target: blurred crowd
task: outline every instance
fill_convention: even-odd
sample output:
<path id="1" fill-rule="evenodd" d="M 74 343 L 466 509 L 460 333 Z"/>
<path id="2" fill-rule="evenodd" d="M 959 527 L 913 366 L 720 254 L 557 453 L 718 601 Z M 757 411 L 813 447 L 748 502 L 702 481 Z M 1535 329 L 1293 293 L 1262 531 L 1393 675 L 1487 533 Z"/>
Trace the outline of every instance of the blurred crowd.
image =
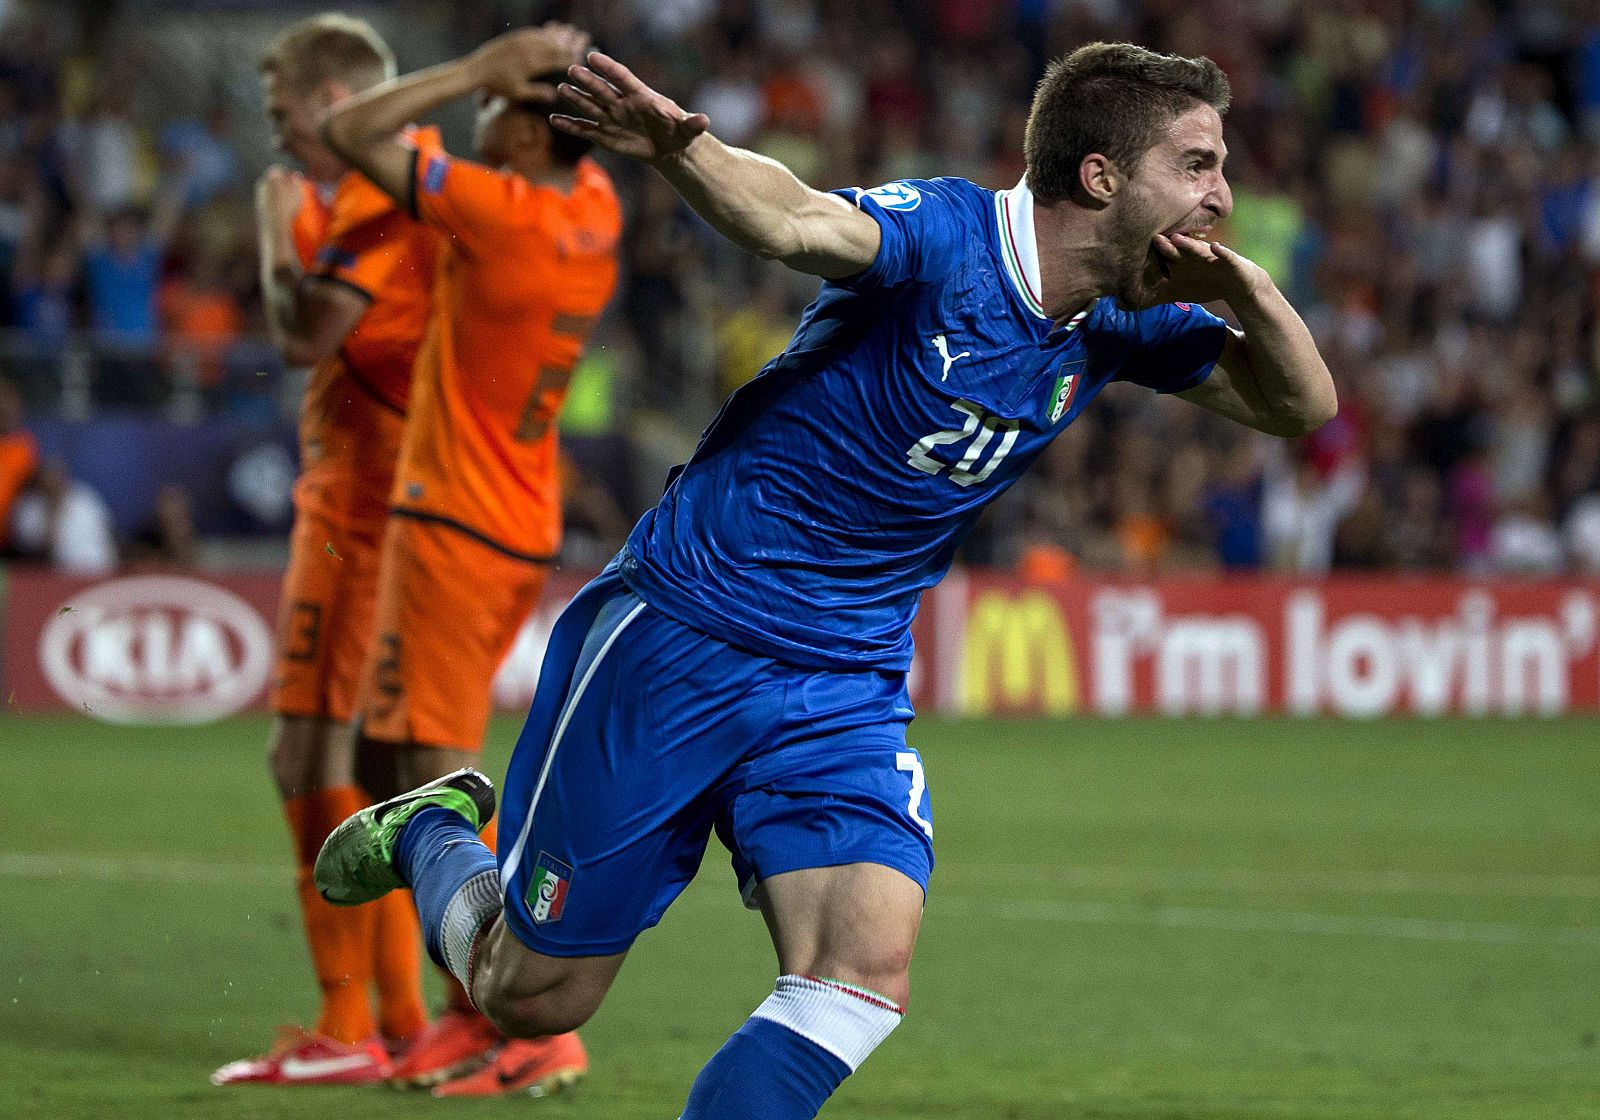
<path id="1" fill-rule="evenodd" d="M 231 106 L 220 96 L 190 115 L 157 121 L 141 119 L 137 108 L 143 70 L 136 43 L 123 52 L 87 52 L 71 37 L 73 22 L 51 18 L 48 8 L 18 11 L 0 42 L 0 324 L 11 336 L 4 351 L 13 375 L 34 398 L 60 388 L 59 353 L 78 340 L 95 352 L 95 398 L 101 405 L 153 405 L 162 401 L 176 378 L 208 388 L 221 382 L 227 357 L 246 335 L 257 333 L 252 239 L 245 199 L 241 156 L 231 139 Z"/>
<path id="2" fill-rule="evenodd" d="M 567 17 L 685 106 L 708 114 L 719 137 L 777 158 L 823 189 L 948 173 L 1001 189 L 1018 181 L 1028 97 L 1047 59 L 1093 39 L 1130 39 L 1159 50 L 1215 57 L 1234 84 L 1226 132 L 1236 211 L 1217 236 L 1267 269 L 1311 325 L 1341 391 L 1341 415 L 1313 437 L 1289 443 L 1244 432 L 1181 402 L 1114 387 L 1056 443 L 1030 476 L 993 507 L 967 547 L 967 560 L 1059 576 L 1079 567 L 1123 571 L 1418 569 L 1536 574 L 1600 570 L 1600 9 L 1557 0 L 1265 0 L 642 0 L 553 3 L 478 0 L 456 6 L 451 29 L 463 50 L 514 21 Z M 21 18 L 0 37 L 0 316 L 12 342 L 0 354 L 34 410 L 51 408 L 56 354 L 73 338 L 94 348 L 98 405 L 160 407 L 182 386 L 216 410 L 261 408 L 262 353 L 247 183 L 267 155 L 235 140 L 233 123 L 248 107 L 219 95 L 159 120 L 141 112 L 139 35 L 124 29 L 86 46 L 49 18 Z M 724 396 L 782 348 L 816 283 L 745 256 L 716 238 L 655 175 L 612 163 L 627 204 L 625 275 L 614 309 L 574 388 L 574 425 L 634 465 L 612 473 L 605 457 L 573 492 L 622 511 L 593 518 L 592 554 L 603 555 Z"/>

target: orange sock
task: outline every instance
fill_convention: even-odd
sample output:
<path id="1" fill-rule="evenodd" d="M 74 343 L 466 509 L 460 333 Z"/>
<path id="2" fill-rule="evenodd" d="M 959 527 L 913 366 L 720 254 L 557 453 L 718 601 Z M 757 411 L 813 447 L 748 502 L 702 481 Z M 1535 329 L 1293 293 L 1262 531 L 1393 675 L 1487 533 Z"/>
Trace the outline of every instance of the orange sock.
<path id="1" fill-rule="evenodd" d="M 422 954 L 420 929 L 410 890 L 395 890 L 371 904 L 376 913 L 373 971 L 378 1001 L 379 1024 L 384 1037 L 396 1040 L 408 1039 L 419 1033 L 428 1021 L 422 993 Z"/>
<path id="2" fill-rule="evenodd" d="M 475 1015 L 479 1014 L 459 981 L 451 974 L 444 972 L 444 976 L 447 1006 L 452 1010 Z M 497 821 L 491 821 L 480 833 L 481 840 L 492 850 L 496 850 L 497 834 Z"/>
<path id="3" fill-rule="evenodd" d="M 337 907 L 320 898 L 313 881 L 312 870 L 320 846 L 335 826 L 368 803 L 363 793 L 352 785 L 314 791 L 287 801 L 284 807 L 296 851 L 298 892 L 313 967 L 321 990 L 322 1007 L 314 1029 L 339 1041 L 354 1043 L 374 1035 L 376 1027 L 368 1001 L 367 987 L 371 978 L 375 913 L 372 907 Z"/>

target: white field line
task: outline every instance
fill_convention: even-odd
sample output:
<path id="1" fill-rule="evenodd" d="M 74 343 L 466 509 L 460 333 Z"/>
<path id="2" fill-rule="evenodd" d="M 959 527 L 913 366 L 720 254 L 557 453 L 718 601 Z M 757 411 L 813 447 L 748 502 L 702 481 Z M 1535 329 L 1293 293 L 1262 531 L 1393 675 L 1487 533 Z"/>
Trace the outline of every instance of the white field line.
<path id="1" fill-rule="evenodd" d="M 954 910 L 969 917 L 991 919 L 998 917 L 1060 924 L 1157 927 L 1171 929 L 1201 929 L 1228 932 L 1294 933 L 1327 936 L 1495 944 L 1600 945 L 1600 929 L 1375 916 L 1338 915 L 1302 912 L 1163 906 L 1143 907 L 1125 904 L 1047 900 L 993 899 L 941 896 L 933 895 L 933 909 Z"/>
<path id="2" fill-rule="evenodd" d="M 149 856 L 92 855 L 73 853 L 0 853 L 0 877 L 31 879 L 72 879 L 98 882 L 149 881 L 182 886 L 225 886 L 246 883 L 293 883 L 294 871 L 287 861 L 279 864 L 256 861 L 225 861 Z"/>
<path id="3" fill-rule="evenodd" d="M 1600 899 L 1600 876 L 1545 874 L 1418 873 L 1405 870 L 1285 872 L 1257 869 L 1143 867 L 1132 865 L 1071 865 L 1040 863 L 987 863 L 940 860 L 934 879 L 979 879 L 987 883 L 1076 888 L 1147 890 L 1192 890 L 1268 894 L 1426 895 L 1492 898 L 1499 897 L 1558 900 Z M 110 882 L 125 878 L 167 880 L 178 883 L 221 884 L 244 881 L 277 881 L 292 873 L 286 864 L 256 861 L 222 861 L 153 855 L 139 856 L 69 853 L 0 853 L 0 876 L 30 878 L 65 876 Z"/>
<path id="4" fill-rule="evenodd" d="M 1282 911 L 974 896 L 939 889 L 936 872 L 933 908 L 970 916 L 1081 925 L 1121 925 L 1234 932 L 1266 932 L 1441 942 L 1600 945 L 1600 928 L 1572 927 Z M 151 856 L 88 855 L 75 853 L 0 853 L 0 878 L 51 879 L 103 882 L 155 882 L 170 886 L 209 887 L 291 883 L 294 873 L 288 865 L 253 861 L 231 862 Z M 1168 872 L 1163 869 L 1037 865 L 1039 883 L 1097 886 L 1195 886 L 1197 876 L 1218 889 L 1257 891 L 1315 889 L 1324 879 L 1289 875 L 1266 878 L 1268 883 L 1282 880 L 1276 888 L 1257 880 L 1264 873 L 1242 870 Z M 1464 889 L 1480 877 L 1454 875 L 1452 891 L 1412 889 L 1417 893 L 1471 893 L 1488 897 L 1510 893 L 1499 888 L 1522 880 L 1486 875 L 1486 888 L 1473 893 Z M 1343 885 L 1347 893 L 1413 893 L 1381 887 L 1396 871 L 1373 880 L 1379 889 L 1359 891 L 1357 875 Z M 1581 876 L 1548 876 L 1549 887 L 1582 887 L 1593 882 Z M 1031 865 L 956 864 L 963 873 L 1003 867 L 1025 868 Z M 1589 898 L 1591 894 L 1552 890 L 1536 897 Z M 1074 880 L 1073 872 L 1093 873 Z"/>
<path id="5" fill-rule="evenodd" d="M 1543 899 L 1600 899 L 1600 876 L 1569 874 L 1526 874 L 1425 873 L 1400 870 L 1380 871 L 1348 871 L 1334 870 L 1285 872 L 1257 869 L 1139 867 L 1130 865 L 1068 865 L 1041 863 L 990 863 L 939 861 L 934 880 L 946 873 L 963 879 L 975 877 L 994 883 L 1111 889 L 1160 890 L 1213 890 L 1223 892 L 1277 894 L 1417 895 Z"/>

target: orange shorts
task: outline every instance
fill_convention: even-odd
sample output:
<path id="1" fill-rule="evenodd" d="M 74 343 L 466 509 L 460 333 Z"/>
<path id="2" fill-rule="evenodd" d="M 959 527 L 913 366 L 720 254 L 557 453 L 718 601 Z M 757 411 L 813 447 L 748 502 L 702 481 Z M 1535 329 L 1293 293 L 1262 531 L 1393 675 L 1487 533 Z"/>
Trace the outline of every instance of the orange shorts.
<path id="1" fill-rule="evenodd" d="M 406 517 L 391 516 L 383 540 L 375 641 L 363 672 L 360 703 L 363 735 L 377 741 L 480 750 L 490 712 L 494 676 L 537 602 L 548 573 L 547 566 L 508 556 L 454 528 Z"/>
<path id="2" fill-rule="evenodd" d="M 319 717 L 347 723 L 354 717 L 361 675 L 369 650 L 375 620 L 382 522 L 344 522 L 302 512 L 296 516 L 290 539 L 290 559 L 281 594 L 277 664 L 270 700 L 273 710 L 284 715 Z"/>

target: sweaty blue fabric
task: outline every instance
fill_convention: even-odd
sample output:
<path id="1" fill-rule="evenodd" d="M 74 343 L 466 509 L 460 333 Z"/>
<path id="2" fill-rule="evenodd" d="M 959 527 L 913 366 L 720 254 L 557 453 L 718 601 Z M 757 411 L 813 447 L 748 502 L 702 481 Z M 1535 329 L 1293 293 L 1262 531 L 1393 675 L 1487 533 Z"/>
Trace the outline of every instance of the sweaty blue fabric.
<path id="1" fill-rule="evenodd" d="M 461 813 L 438 806 L 430 806 L 417 812 L 401 831 L 396 850 L 396 861 L 401 877 L 412 889 L 426 948 L 430 956 L 440 967 L 447 968 L 443 948 L 443 921 L 448 904 L 464 884 L 482 872 L 496 870 L 496 858 Z"/>
<path id="2" fill-rule="evenodd" d="M 724 404 L 693 456 L 630 535 L 620 571 L 643 600 L 679 621 L 748 649 L 801 666 L 904 670 L 911 664 L 910 626 L 920 593 L 941 579 L 984 506 L 999 496 L 1108 383 L 1119 378 L 1167 393 L 1193 388 L 1209 374 L 1227 336 L 1226 325 L 1202 309 L 1174 303 L 1135 313 L 1102 298 L 1077 326 L 1057 328 L 1027 302 L 1008 270 L 1005 200 L 962 179 L 906 181 L 867 192 L 842 192 L 880 223 L 883 241 L 873 265 L 856 277 L 823 285 L 786 350 Z"/>
<path id="3" fill-rule="evenodd" d="M 835 1056 L 786 1027 L 766 1019 L 752 1018 L 736 1031 L 697 1076 L 680 1120 L 811 1120 L 849 1072 L 849 1068 Z"/>
<path id="4" fill-rule="evenodd" d="M 920 755 L 906 744 L 905 729 L 912 716 L 903 672 L 807 670 L 728 645 L 646 606 L 610 568 L 577 595 L 553 629 L 532 707 L 510 763 L 501 802 L 500 861 L 507 924 L 523 944 L 551 956 L 620 953 L 659 919 L 696 873 L 713 830 L 728 849 L 738 885 L 745 894 L 773 874 L 866 861 L 896 869 L 926 889 L 933 865 L 931 804 Z"/>

